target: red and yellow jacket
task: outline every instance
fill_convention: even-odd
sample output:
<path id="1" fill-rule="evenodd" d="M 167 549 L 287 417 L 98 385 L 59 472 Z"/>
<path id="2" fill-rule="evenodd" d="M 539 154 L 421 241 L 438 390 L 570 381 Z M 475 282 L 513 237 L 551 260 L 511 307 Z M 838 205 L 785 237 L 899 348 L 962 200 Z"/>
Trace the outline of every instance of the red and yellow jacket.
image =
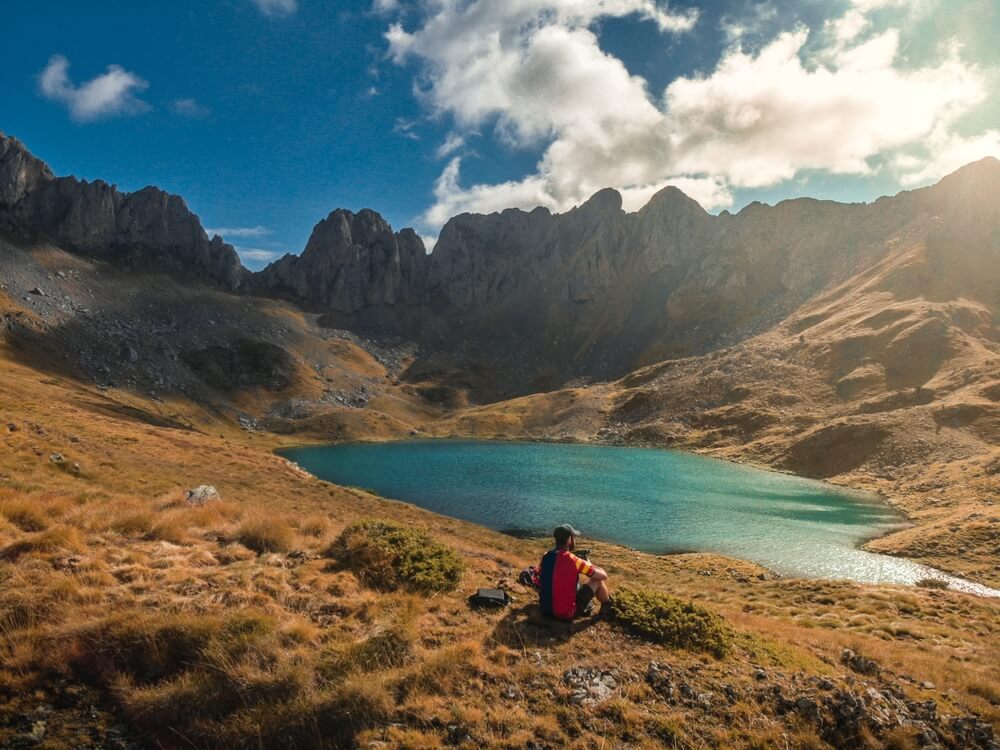
<path id="1" fill-rule="evenodd" d="M 591 577 L 596 569 L 591 563 L 578 557 L 564 549 L 555 549 L 548 552 L 543 556 L 540 567 L 540 607 L 544 615 L 571 621 L 576 614 L 576 597 L 580 575 Z"/>

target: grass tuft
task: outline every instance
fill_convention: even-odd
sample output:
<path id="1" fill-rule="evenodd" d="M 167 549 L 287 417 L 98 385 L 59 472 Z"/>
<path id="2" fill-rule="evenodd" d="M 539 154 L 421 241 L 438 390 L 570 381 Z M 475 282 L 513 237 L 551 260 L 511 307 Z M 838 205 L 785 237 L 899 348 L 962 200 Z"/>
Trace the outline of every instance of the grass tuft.
<path id="1" fill-rule="evenodd" d="M 0 560 L 11 562 L 15 562 L 25 555 L 32 554 L 49 554 L 62 551 L 78 552 L 82 550 L 83 544 L 81 536 L 76 528 L 65 526 L 57 526 L 12 543 L 0 550 Z"/>
<path id="2" fill-rule="evenodd" d="M 47 520 L 37 503 L 30 502 L 25 499 L 10 499 L 0 503 L 0 515 L 22 531 L 29 532 L 35 532 L 44 531 L 48 526 Z"/>
<path id="3" fill-rule="evenodd" d="M 327 549 L 326 556 L 336 559 L 349 568 L 367 585 L 389 591 L 404 588 L 420 592 L 447 591 L 457 587 L 464 567 L 454 551 L 434 540 L 424 531 L 382 520 L 370 520 L 349 526 Z"/>
<path id="4" fill-rule="evenodd" d="M 282 519 L 257 515 L 243 521 L 236 533 L 236 539 L 247 548 L 259 553 L 287 552 L 293 547 L 294 535 L 292 528 Z"/>
<path id="5" fill-rule="evenodd" d="M 307 517 L 301 520 L 298 525 L 298 532 L 304 536 L 316 538 L 321 538 L 327 535 L 330 529 L 330 522 L 326 516 L 316 514 Z"/>
<path id="6" fill-rule="evenodd" d="M 343 646 L 333 651 L 320 661 L 318 672 L 326 681 L 335 682 L 350 674 L 358 672 L 369 673 L 395 668 L 404 665 L 412 654 L 413 636 L 401 628 L 390 628 L 372 635 L 363 641 Z"/>
<path id="7" fill-rule="evenodd" d="M 702 607 L 666 594 L 645 590 L 624 589 L 617 592 L 611 601 L 612 609 L 617 621 L 629 629 L 655 642 L 674 647 L 707 652 L 719 658 L 724 657 L 730 649 L 732 632 L 722 618 Z"/>
<path id="8" fill-rule="evenodd" d="M 943 580 L 935 578 L 924 578 L 916 581 L 916 586 L 924 588 L 941 590 L 948 589 L 949 587 L 947 582 Z"/>
<path id="9" fill-rule="evenodd" d="M 151 512 L 144 510 L 137 510 L 124 513 L 114 518 L 110 524 L 110 528 L 117 533 L 127 536 L 140 536 L 149 533 L 152 529 L 155 522 Z"/>

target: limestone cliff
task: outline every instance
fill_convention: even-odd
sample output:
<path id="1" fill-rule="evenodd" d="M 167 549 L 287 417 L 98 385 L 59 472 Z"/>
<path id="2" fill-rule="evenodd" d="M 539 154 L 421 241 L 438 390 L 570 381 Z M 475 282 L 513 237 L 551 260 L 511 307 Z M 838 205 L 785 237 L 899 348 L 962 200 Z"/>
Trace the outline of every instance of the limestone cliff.
<path id="1" fill-rule="evenodd" d="M 242 268 L 234 250 L 217 237 L 211 241 L 181 198 L 150 187 L 128 195 L 105 183 L 55 177 L 15 139 L 0 137 L 0 229 L 27 237 L 40 238 L 127 269 L 158 270 L 260 295 L 280 297 L 322 314 L 323 324 L 366 334 L 385 334 L 418 342 L 437 370 L 488 371 L 491 384 L 479 390 L 497 397 L 552 388 L 577 377 L 612 378 L 659 360 L 706 353 L 774 328 L 807 302 L 877 265 L 902 244 L 923 243 L 923 261 L 895 274 L 889 282 L 896 297 L 949 298 L 962 293 L 995 309 L 1000 303 L 1000 216 L 995 196 L 1000 193 L 1000 162 L 991 158 L 965 167 L 934 186 L 861 205 L 801 198 L 769 206 L 754 202 L 736 214 L 711 215 L 676 188 L 664 188 L 638 212 L 626 213 L 619 193 L 607 188 L 565 214 L 511 209 L 489 215 L 461 214 L 447 222 L 431 255 L 411 228 L 395 232 L 377 212 L 336 209 L 316 225 L 301 255 L 287 255 L 254 275 Z"/>
<path id="2" fill-rule="evenodd" d="M 348 313 L 357 312 L 371 306 L 416 302 L 421 292 L 427 261 L 423 242 L 411 228 L 394 233 L 386 221 L 376 212 L 366 209 L 356 214 L 339 208 L 316 225 L 301 256 L 288 254 L 254 276 L 252 285 L 255 290 L 289 299 L 311 307 Z"/>
<path id="3" fill-rule="evenodd" d="M 234 249 L 217 236 L 210 240 L 196 217 L 181 198 L 150 186 L 129 194 L 100 180 L 89 182 L 72 177 L 55 177 L 46 165 L 30 154 L 19 140 L 0 134 L 0 227 L 11 234 L 27 239 L 42 239 L 81 254 L 107 261 L 118 267 L 129 270 L 160 271 L 222 287 L 235 292 L 243 284 L 246 274 Z"/>

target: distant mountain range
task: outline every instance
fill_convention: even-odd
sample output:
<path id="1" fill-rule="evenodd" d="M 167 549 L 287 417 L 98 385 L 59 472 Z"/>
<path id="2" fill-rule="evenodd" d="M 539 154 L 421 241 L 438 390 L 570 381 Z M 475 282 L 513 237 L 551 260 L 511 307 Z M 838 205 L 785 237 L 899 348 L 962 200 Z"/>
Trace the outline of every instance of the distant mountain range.
<path id="1" fill-rule="evenodd" d="M 56 176 L 15 138 L 0 136 L 0 229 L 24 241 L 44 241 L 129 271 L 161 271 L 233 292 L 281 298 L 321 314 L 324 325 L 414 341 L 432 354 L 427 368 L 476 368 L 483 374 L 475 388 L 487 399 L 552 388 L 575 378 L 610 378 L 667 358 L 698 354 L 741 341 L 778 325 L 806 301 L 878 263 L 899 242 L 925 241 L 928 257 L 924 275 L 906 279 L 916 293 L 964 295 L 996 309 L 1000 304 L 1000 224 L 996 196 L 1000 194 L 1000 162 L 989 158 L 970 165 L 930 187 L 859 205 L 796 198 L 771 207 L 754 202 L 738 213 L 713 216 L 676 188 L 665 188 L 637 213 L 625 213 L 618 192 L 606 188 L 566 214 L 510 209 L 489 215 L 461 214 L 445 224 L 432 255 L 412 229 L 395 232 L 377 212 L 337 209 L 317 224 L 301 256 L 287 255 L 255 274 L 242 266 L 234 249 L 217 236 L 210 239 L 182 198 L 151 187 L 127 194 L 104 182 Z"/>

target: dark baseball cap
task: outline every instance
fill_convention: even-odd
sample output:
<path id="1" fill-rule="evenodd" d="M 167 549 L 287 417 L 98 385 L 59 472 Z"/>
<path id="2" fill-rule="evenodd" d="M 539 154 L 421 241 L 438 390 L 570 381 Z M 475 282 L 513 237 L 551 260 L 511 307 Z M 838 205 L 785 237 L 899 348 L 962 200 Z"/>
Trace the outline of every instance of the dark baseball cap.
<path id="1" fill-rule="evenodd" d="M 571 536 L 576 537 L 581 535 L 581 532 L 580 532 L 569 524 L 562 524 L 554 529 L 553 534 L 557 544 L 564 544 Z"/>

